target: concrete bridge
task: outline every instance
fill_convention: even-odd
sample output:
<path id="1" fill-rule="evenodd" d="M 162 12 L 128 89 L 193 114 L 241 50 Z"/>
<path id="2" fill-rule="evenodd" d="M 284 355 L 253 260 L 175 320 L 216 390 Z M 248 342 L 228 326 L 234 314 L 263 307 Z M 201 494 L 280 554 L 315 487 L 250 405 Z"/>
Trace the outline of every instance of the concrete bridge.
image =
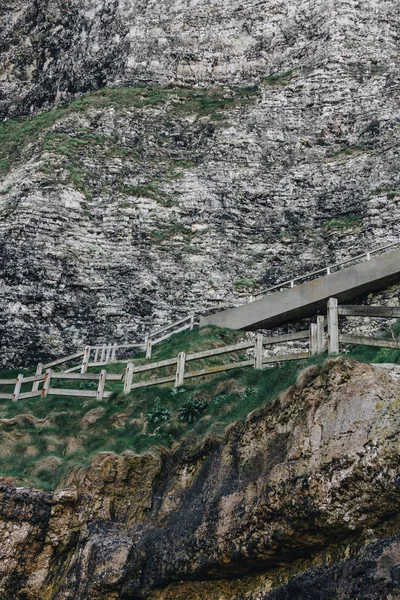
<path id="1" fill-rule="evenodd" d="M 335 297 L 341 302 L 346 302 L 370 292 L 384 289 L 400 280 L 400 249 L 392 251 L 388 251 L 373 258 L 370 253 L 366 254 L 363 262 L 349 266 L 337 272 L 331 272 L 337 265 L 326 270 L 329 274 L 282 291 L 277 292 L 250 303 L 201 318 L 199 326 L 212 325 L 234 329 L 254 330 L 274 327 L 292 321 L 315 315 L 318 312 L 325 313 L 327 300 L 331 297 Z"/>

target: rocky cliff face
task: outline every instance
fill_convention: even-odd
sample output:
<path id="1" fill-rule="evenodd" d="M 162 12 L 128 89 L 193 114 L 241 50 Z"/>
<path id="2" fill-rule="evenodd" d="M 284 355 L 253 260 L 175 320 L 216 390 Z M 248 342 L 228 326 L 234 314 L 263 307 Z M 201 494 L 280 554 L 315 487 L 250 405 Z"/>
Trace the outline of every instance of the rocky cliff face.
<path id="1" fill-rule="evenodd" d="M 0 127 L 1 343 L 3 365 L 12 366 L 66 353 L 89 342 L 140 340 L 146 329 L 196 310 L 238 301 L 256 285 L 266 285 L 398 239 L 399 207 L 398 11 L 396 1 L 340 2 L 206 2 L 28 2 L 16 0 L 0 8 L 0 104 L 3 117 L 31 114 L 86 91 L 117 84 L 120 88 L 85 96 L 71 105 L 33 116 L 19 124 L 8 120 Z"/>
<path id="2" fill-rule="evenodd" d="M 233 0 L 164 1 L 82 0 L 31 2 L 24 0 L 5 0 L 0 13 L 1 51 L 2 111 L 5 116 L 16 116 L 69 97 L 74 93 L 83 92 L 112 84 L 180 83 L 194 85 L 234 84 L 257 81 L 262 76 L 301 65 L 312 71 L 326 72 L 325 81 L 328 86 L 335 80 L 338 84 L 330 90 L 330 105 L 344 104 L 338 111 L 356 108 L 352 94 L 372 77 L 378 81 L 370 84 L 376 94 L 384 81 L 394 88 L 398 74 L 396 66 L 398 55 L 398 26 L 396 4 L 390 0 L 383 2 L 371 0 L 361 3 L 345 1 L 318 0 L 286 2 L 271 0 L 264 2 Z M 308 84 L 309 103 L 323 105 L 323 92 Z M 360 94 L 358 98 L 364 98 L 366 111 L 372 105 L 368 94 Z"/>
<path id="3" fill-rule="evenodd" d="M 1 596 L 5 599 L 140 599 L 285 600 L 336 600 L 347 598 L 376 600 L 400 598 L 399 447 L 399 373 L 340 359 L 305 372 L 296 385 L 269 406 L 228 429 L 223 440 L 208 440 L 201 445 L 189 442 L 164 455 L 99 454 L 88 473 L 72 476 L 68 487 L 51 494 L 3 484 L 1 488 Z"/>

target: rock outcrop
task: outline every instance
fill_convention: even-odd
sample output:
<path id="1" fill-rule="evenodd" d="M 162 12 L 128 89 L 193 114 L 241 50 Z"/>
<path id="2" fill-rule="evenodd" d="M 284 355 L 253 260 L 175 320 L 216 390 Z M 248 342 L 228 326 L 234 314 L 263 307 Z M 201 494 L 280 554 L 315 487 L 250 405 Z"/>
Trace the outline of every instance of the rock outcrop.
<path id="1" fill-rule="evenodd" d="M 25 116 L 104 85 L 119 85 L 119 89 L 84 97 L 65 109 L 59 108 L 16 124 L 6 120 L 0 127 L 0 323 L 3 366 L 15 366 L 65 354 L 87 343 L 142 340 L 145 330 L 188 313 L 238 301 L 257 285 L 265 286 L 398 239 L 399 205 L 398 9 L 396 1 L 336 2 L 318 0 L 262 3 L 254 1 L 146 2 L 71 2 L 13 0 L 0 8 L 0 104 L 3 117 Z"/>
<path id="2" fill-rule="evenodd" d="M 223 440 L 207 440 L 200 445 L 190 440 L 170 453 L 158 455 L 99 455 L 88 472 L 70 477 L 69 485 L 53 494 L 2 484 L 0 502 L 2 551 L 0 592 L 2 599 L 113 600 L 120 599 L 285 600 L 335 600 L 350 598 L 375 600 L 400 598 L 400 540 L 399 381 L 389 371 L 339 358 L 304 372 L 297 384 L 270 405 L 227 429 Z"/>

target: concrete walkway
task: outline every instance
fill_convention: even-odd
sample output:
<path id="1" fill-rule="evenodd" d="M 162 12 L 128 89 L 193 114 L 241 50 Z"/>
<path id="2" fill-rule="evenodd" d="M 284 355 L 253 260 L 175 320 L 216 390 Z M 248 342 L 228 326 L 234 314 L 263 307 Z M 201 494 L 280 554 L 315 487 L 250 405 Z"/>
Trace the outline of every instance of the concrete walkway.
<path id="1" fill-rule="evenodd" d="M 325 315 L 327 300 L 331 297 L 335 297 L 341 302 L 345 302 L 367 293 L 386 288 L 400 280 L 400 249 L 377 256 L 370 260 L 359 263 L 336 272 L 302 284 L 293 288 L 274 293 L 257 301 L 201 318 L 200 326 L 211 324 L 226 328 L 253 330 L 278 326 L 284 323 L 315 315 L 319 311 Z"/>

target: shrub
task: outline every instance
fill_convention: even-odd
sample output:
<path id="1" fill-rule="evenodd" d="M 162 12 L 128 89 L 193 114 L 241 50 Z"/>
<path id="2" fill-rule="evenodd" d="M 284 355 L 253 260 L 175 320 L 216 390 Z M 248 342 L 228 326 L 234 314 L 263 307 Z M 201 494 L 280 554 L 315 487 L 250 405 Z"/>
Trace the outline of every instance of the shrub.
<path id="1" fill-rule="evenodd" d="M 149 423 L 155 424 L 164 422 L 168 420 L 170 416 L 170 411 L 164 404 L 163 406 L 160 402 L 158 398 L 153 409 L 151 412 L 147 413 L 146 418 Z"/>
<path id="2" fill-rule="evenodd" d="M 198 400 L 191 398 L 184 403 L 179 409 L 178 411 L 180 414 L 180 419 L 182 422 L 186 422 L 190 424 L 194 423 L 199 416 L 206 410 L 208 404 L 204 401 Z"/>

